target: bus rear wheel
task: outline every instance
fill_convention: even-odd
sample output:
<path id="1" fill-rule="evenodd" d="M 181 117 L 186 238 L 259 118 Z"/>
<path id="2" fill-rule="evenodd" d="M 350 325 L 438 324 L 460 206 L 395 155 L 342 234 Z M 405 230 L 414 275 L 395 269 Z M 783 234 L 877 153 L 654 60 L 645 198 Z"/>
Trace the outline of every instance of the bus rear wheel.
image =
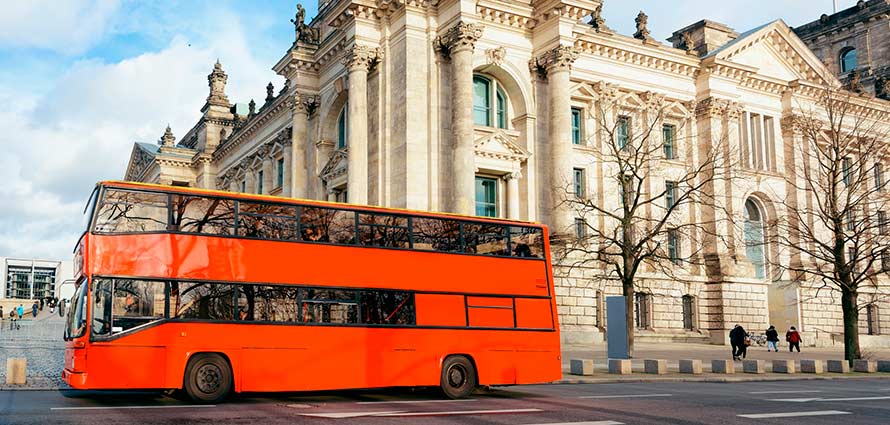
<path id="1" fill-rule="evenodd" d="M 186 369 L 183 386 L 186 393 L 194 402 L 211 404 L 224 400 L 231 392 L 233 380 L 230 366 L 224 357 L 218 354 L 212 353 L 195 354 L 190 360 Z"/>
<path id="2" fill-rule="evenodd" d="M 458 355 L 446 358 L 442 367 L 440 386 L 446 397 L 453 399 L 465 398 L 472 394 L 476 387 L 476 371 L 474 365 L 467 357 Z"/>

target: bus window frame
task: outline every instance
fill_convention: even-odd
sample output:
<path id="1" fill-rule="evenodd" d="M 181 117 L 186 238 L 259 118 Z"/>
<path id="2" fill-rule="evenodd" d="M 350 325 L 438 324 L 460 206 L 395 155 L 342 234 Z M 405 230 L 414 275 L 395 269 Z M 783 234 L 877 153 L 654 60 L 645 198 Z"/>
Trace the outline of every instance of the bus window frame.
<path id="1" fill-rule="evenodd" d="M 95 219 L 95 207 L 91 219 L 90 233 L 100 235 L 126 235 L 171 234 L 242 239 L 287 243 L 320 244 L 333 246 L 354 247 L 366 249 L 381 249 L 427 253 L 461 255 L 491 258 L 546 261 L 546 247 L 542 245 L 542 257 L 524 257 L 512 255 L 511 248 L 511 227 L 537 229 L 543 238 L 545 226 L 514 223 L 506 223 L 490 220 L 477 220 L 461 217 L 440 216 L 384 211 L 377 211 L 346 206 L 332 206 L 298 202 L 292 203 L 255 199 L 244 199 L 243 202 L 295 207 L 297 207 L 298 239 L 293 240 L 238 236 L 240 205 L 242 199 L 215 194 L 194 194 L 186 192 L 153 190 L 148 189 L 111 186 L 104 186 L 100 198 L 104 200 L 105 193 L 108 189 L 145 192 L 168 195 L 168 230 L 162 231 L 134 232 L 97 232 L 92 224 Z M 178 195 L 221 199 L 235 202 L 233 235 L 206 233 L 185 232 L 178 230 L 169 230 L 172 222 L 172 195 Z M 330 209 L 354 213 L 356 222 L 353 226 L 354 242 L 350 244 L 330 242 L 308 241 L 302 239 L 302 227 L 301 218 L 303 208 Z M 409 221 L 409 247 L 366 246 L 358 242 L 358 216 L 362 213 L 406 217 Z M 453 220 L 460 223 L 460 251 L 442 251 L 417 249 L 413 248 L 413 217 L 446 220 Z M 508 255 L 479 254 L 466 252 L 465 233 L 465 224 L 501 226 L 505 228 Z M 97 200 L 96 207 L 100 206 Z"/>
<path id="2" fill-rule="evenodd" d="M 249 325 L 341 327 L 376 328 L 446 329 L 451 330 L 476 330 L 558 332 L 552 324 L 552 317 L 554 313 L 551 307 L 551 328 L 525 328 L 515 327 L 485 327 L 469 326 L 469 320 L 462 326 L 417 325 L 416 296 L 429 294 L 434 295 L 456 295 L 464 297 L 464 314 L 468 316 L 467 298 L 513 298 L 513 314 L 516 315 L 515 299 L 536 299 L 553 300 L 551 295 L 516 295 L 435 291 L 423 291 L 360 287 L 326 286 L 307 284 L 288 284 L 264 282 L 244 282 L 188 279 L 165 279 L 146 277 L 95 275 L 89 281 L 101 279 L 121 279 L 164 282 L 166 287 L 165 296 L 165 317 L 147 323 L 140 326 L 107 335 L 94 335 L 90 325 L 88 330 L 90 342 L 109 342 L 143 330 L 169 323 L 183 323 Z M 285 286 L 304 290 L 309 289 L 355 291 L 358 300 L 357 313 L 360 313 L 360 292 L 365 291 L 389 291 L 409 293 L 414 305 L 414 324 L 376 324 L 362 323 L 359 315 L 357 323 L 305 322 L 300 309 L 299 321 L 289 322 L 253 320 L 249 321 L 239 320 L 237 298 L 242 285 L 271 286 Z M 169 313 L 170 303 L 170 284 L 173 280 L 182 283 L 199 283 L 233 285 L 233 320 L 181 318 L 171 317 Z M 93 311 L 91 308 L 86 320 L 91 325 Z M 298 302 L 302 307 L 302 291 Z"/>

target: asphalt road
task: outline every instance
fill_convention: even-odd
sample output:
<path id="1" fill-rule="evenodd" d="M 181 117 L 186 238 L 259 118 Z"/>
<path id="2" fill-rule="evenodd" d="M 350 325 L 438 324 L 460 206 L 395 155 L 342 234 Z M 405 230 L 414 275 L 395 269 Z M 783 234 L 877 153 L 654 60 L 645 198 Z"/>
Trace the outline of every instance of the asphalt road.
<path id="1" fill-rule="evenodd" d="M 890 424 L 890 379 L 843 379 L 732 383 L 647 383 L 546 385 L 500 388 L 478 393 L 468 400 L 445 401 L 433 391 L 404 389 L 290 394 L 255 394 L 238 396 L 221 405 L 199 406 L 153 393 L 50 391 L 0 391 L 0 424 L 39 424 L 72 423 L 97 424 L 140 423 L 183 424 L 193 423 L 224 424 L 230 423 L 371 424 L 551 424 L 568 425 L 667 424 Z"/>

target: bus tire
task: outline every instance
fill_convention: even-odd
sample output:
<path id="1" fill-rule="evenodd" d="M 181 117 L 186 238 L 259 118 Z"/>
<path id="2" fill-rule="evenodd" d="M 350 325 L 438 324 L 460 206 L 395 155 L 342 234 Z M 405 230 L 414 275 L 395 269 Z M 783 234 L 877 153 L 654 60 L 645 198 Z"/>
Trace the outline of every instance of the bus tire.
<path id="1" fill-rule="evenodd" d="M 474 365 L 467 357 L 460 355 L 454 355 L 446 358 L 443 364 L 441 374 L 440 386 L 445 396 L 451 399 L 456 399 L 465 398 L 471 395 L 475 389 L 477 384 L 476 371 Z"/>
<path id="2" fill-rule="evenodd" d="M 197 403 L 210 404 L 217 403 L 229 396 L 233 386 L 233 379 L 230 365 L 224 357 L 215 353 L 202 353 L 193 355 L 188 364 L 184 376 L 183 389 L 192 400 Z"/>

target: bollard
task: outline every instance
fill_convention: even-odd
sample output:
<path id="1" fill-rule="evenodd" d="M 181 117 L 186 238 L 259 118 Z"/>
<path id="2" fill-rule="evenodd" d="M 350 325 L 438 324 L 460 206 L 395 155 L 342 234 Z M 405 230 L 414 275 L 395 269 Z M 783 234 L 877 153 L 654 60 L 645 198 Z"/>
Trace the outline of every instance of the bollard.
<path id="1" fill-rule="evenodd" d="M 823 361 L 819 360 L 801 360 L 800 369 L 801 373 L 807 373 L 820 374 L 824 373 L 824 365 Z"/>
<path id="2" fill-rule="evenodd" d="M 11 385 L 22 385 L 26 384 L 26 377 L 27 363 L 25 358 L 7 358 L 6 380 L 6 384 Z"/>
<path id="3" fill-rule="evenodd" d="M 685 360 L 679 360 L 679 372 L 683 374 L 702 374 L 702 367 L 701 360 L 697 359 Z"/>
<path id="4" fill-rule="evenodd" d="M 794 360 L 777 360 L 772 360 L 772 369 L 773 373 L 777 373 L 792 374 L 796 373 L 795 363 Z"/>
<path id="5" fill-rule="evenodd" d="M 833 373 L 846 373 L 850 372 L 849 363 L 845 360 L 827 360 L 827 366 L 828 372 Z"/>
<path id="6" fill-rule="evenodd" d="M 712 360 L 711 365 L 711 369 L 712 373 L 727 374 L 734 374 L 735 370 L 735 363 L 731 360 Z"/>
<path id="7" fill-rule="evenodd" d="M 877 371 L 880 372 L 890 372 L 890 360 L 878 360 L 877 363 Z"/>
<path id="8" fill-rule="evenodd" d="M 656 359 L 644 359 L 644 365 L 645 373 L 650 374 L 654 374 L 661 375 L 667 373 L 667 364 L 666 360 Z"/>
<path id="9" fill-rule="evenodd" d="M 873 373 L 877 371 L 877 367 L 876 362 L 871 360 L 858 359 L 854 361 L 854 371 L 862 373 Z"/>
<path id="10" fill-rule="evenodd" d="M 593 374 L 594 369 L 594 365 L 593 360 L 587 359 L 570 359 L 570 374 L 575 375 L 584 375 L 588 376 Z"/>
<path id="11" fill-rule="evenodd" d="M 627 359 L 609 359 L 608 362 L 609 374 L 615 374 L 626 375 L 632 373 L 631 364 L 631 360 Z"/>
<path id="12" fill-rule="evenodd" d="M 746 373 L 761 374 L 765 373 L 764 360 L 743 360 L 743 371 Z"/>

